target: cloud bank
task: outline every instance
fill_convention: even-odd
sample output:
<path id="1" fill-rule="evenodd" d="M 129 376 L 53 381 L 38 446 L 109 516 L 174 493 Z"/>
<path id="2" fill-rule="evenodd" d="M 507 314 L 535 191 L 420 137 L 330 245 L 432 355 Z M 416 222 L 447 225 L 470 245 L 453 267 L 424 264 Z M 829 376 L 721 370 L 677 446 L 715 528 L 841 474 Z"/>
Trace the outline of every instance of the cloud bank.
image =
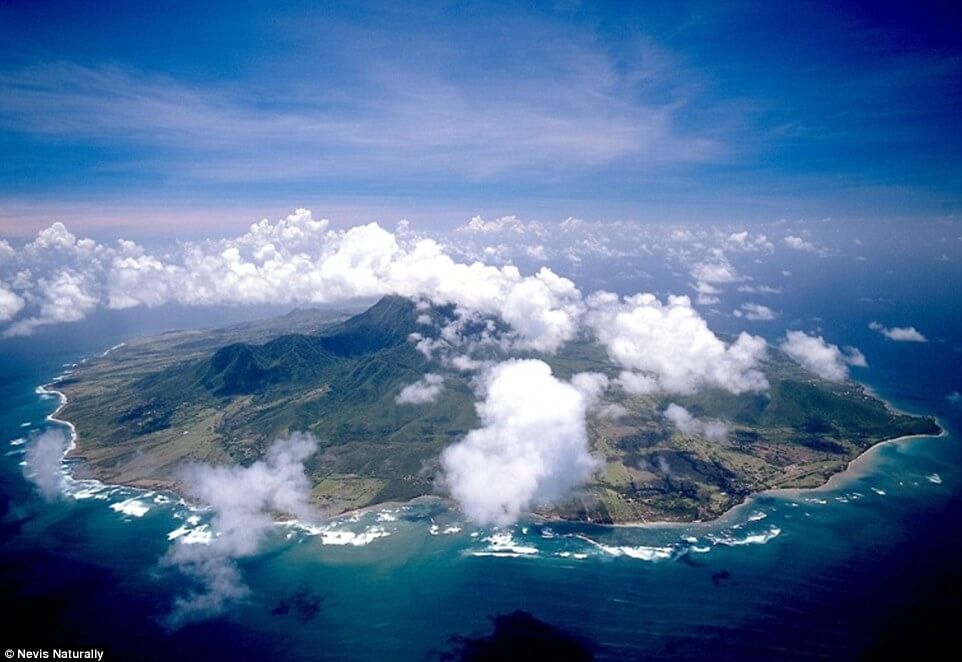
<path id="1" fill-rule="evenodd" d="M 16 261 L 12 294 L 24 300 L 23 315 L 5 330 L 6 335 L 24 335 L 44 325 L 80 320 L 98 306 L 116 309 L 177 303 L 187 305 L 298 303 L 317 304 L 393 294 L 456 306 L 460 315 L 500 316 L 509 326 L 512 347 L 552 353 L 574 336 L 582 309 L 582 296 L 573 283 L 544 267 L 532 276 L 523 276 L 515 266 L 494 267 L 478 261 L 467 263 L 455 261 L 436 240 L 392 233 L 373 223 L 339 231 L 329 230 L 327 220 L 316 220 L 303 208 L 274 224 L 263 220 L 239 237 L 195 243 L 182 243 L 172 254 L 152 255 L 135 243 L 121 240 L 114 246 L 105 246 L 88 239 L 78 239 L 57 222 L 21 250 Z M 0 294 L 0 303 L 14 316 L 17 300 Z"/>
<path id="2" fill-rule="evenodd" d="M 587 480 L 598 464 L 589 452 L 585 416 L 588 403 L 583 392 L 576 387 L 553 376 L 550 367 L 541 360 L 508 360 L 492 368 L 486 376 L 484 400 L 476 404 L 482 426 L 468 433 L 463 440 L 445 449 L 441 458 L 444 482 L 466 515 L 480 524 L 508 525 L 533 506 L 555 503 L 566 496 L 572 488 Z"/>

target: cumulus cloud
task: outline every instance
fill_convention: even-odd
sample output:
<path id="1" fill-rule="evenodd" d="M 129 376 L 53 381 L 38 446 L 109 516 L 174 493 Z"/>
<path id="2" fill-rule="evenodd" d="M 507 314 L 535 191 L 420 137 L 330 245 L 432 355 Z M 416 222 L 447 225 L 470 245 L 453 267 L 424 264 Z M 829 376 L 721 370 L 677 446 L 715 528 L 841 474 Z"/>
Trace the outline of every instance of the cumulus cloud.
<path id="1" fill-rule="evenodd" d="M 691 270 L 691 275 L 698 281 L 706 283 L 726 283 L 738 280 L 738 276 L 737 272 L 722 252 L 719 251 L 714 253 L 710 259 L 705 261 L 696 263 Z"/>
<path id="2" fill-rule="evenodd" d="M 815 253 L 819 251 L 818 247 L 812 243 L 800 237 L 792 235 L 788 235 L 783 239 L 783 243 L 790 248 L 798 251 Z"/>
<path id="3" fill-rule="evenodd" d="M 704 281 L 697 281 L 690 286 L 696 291 L 697 295 L 696 300 L 699 305 L 711 305 L 719 303 L 720 299 L 717 295 L 722 292 L 720 289 Z"/>
<path id="4" fill-rule="evenodd" d="M 768 307 L 760 304 L 752 303 L 743 303 L 740 308 L 733 311 L 734 317 L 743 317 L 749 320 L 756 321 L 769 321 L 775 319 L 775 313 Z"/>
<path id="5" fill-rule="evenodd" d="M 170 618 L 171 624 L 176 626 L 188 621 L 208 617 L 221 612 L 231 602 L 245 598 L 249 592 L 233 560 L 255 554 L 272 528 L 272 515 L 278 512 L 304 518 L 310 515 L 308 499 L 312 485 L 304 471 L 304 462 L 317 450 L 317 441 L 311 434 L 295 433 L 289 437 L 277 440 L 269 448 L 264 459 L 247 466 L 214 466 L 198 464 L 186 466 L 181 477 L 183 488 L 188 496 L 210 507 L 213 513 L 211 524 L 214 534 L 209 544 L 188 543 L 179 538 L 163 559 L 163 564 L 176 567 L 196 581 L 199 588 L 177 600 Z"/>
<path id="6" fill-rule="evenodd" d="M 51 428 L 34 437 L 28 444 L 25 457 L 24 476 L 33 483 L 44 498 L 49 501 L 53 501 L 61 497 L 63 477 L 62 462 L 69 440 L 64 431 L 59 428 Z"/>
<path id="7" fill-rule="evenodd" d="M 686 409 L 672 402 L 666 409 L 664 413 L 665 418 L 672 422 L 677 429 L 684 434 L 692 436 L 700 436 L 710 441 L 722 441 L 727 437 L 728 431 L 727 425 L 720 421 L 703 421 L 695 417 Z"/>
<path id="8" fill-rule="evenodd" d="M 0 323 L 8 321 L 17 315 L 24 306 L 24 300 L 19 296 L 8 288 L 4 283 L 0 282 Z"/>
<path id="9" fill-rule="evenodd" d="M 480 235 L 509 234 L 520 236 L 532 235 L 536 237 L 543 237 L 547 235 L 547 228 L 536 221 L 526 223 L 512 214 L 489 221 L 484 220 L 481 216 L 475 216 L 467 223 L 459 226 L 455 229 L 455 233 Z"/>
<path id="10" fill-rule="evenodd" d="M 878 332 L 886 338 L 893 341 L 923 343 L 928 342 L 927 338 L 913 326 L 903 327 L 887 327 L 876 321 L 869 323 L 869 328 Z"/>
<path id="11" fill-rule="evenodd" d="M 756 252 L 758 251 L 769 252 L 773 251 L 774 247 L 771 241 L 763 234 L 754 234 L 747 231 L 730 233 L 725 239 L 726 248 L 730 250 L 737 250 L 749 252 Z"/>
<path id="12" fill-rule="evenodd" d="M 821 336 L 809 335 L 801 331 L 787 331 L 785 340 L 781 343 L 780 348 L 788 355 L 808 370 L 829 381 L 841 381 L 848 378 L 848 366 L 867 367 L 867 362 L 863 354 L 857 349 L 853 347 L 846 347 L 844 352 L 836 345 L 827 343 Z"/>
<path id="13" fill-rule="evenodd" d="M 35 296 L 38 306 L 37 314 L 17 321 L 6 330 L 5 335 L 10 336 L 27 335 L 40 326 L 65 322 L 77 321 L 83 318 L 97 306 L 98 300 L 91 291 L 91 284 L 85 275 L 66 268 L 50 278 L 40 278 Z"/>
<path id="14" fill-rule="evenodd" d="M 583 311 L 581 295 L 571 280 L 557 276 L 547 268 L 543 268 L 532 278 L 525 279 L 512 287 L 499 311 L 501 317 L 521 336 L 521 341 L 516 343 L 519 348 L 550 352 L 554 352 L 575 335 L 579 318 Z"/>
<path id="15" fill-rule="evenodd" d="M 441 375 L 434 373 L 427 373 L 418 381 L 403 387 L 395 399 L 397 404 L 422 404 L 435 402 L 442 392 L 444 379 Z"/>
<path id="16" fill-rule="evenodd" d="M 696 263 L 691 267 L 690 273 L 696 282 L 690 286 L 697 292 L 697 302 L 701 305 L 711 305 L 719 302 L 718 295 L 721 291 L 716 284 L 730 283 L 739 280 L 738 273 L 728 260 L 723 251 L 717 249 L 712 252 L 708 259 Z"/>
<path id="17" fill-rule="evenodd" d="M 585 416 L 588 403 L 582 390 L 553 376 L 550 367 L 541 360 L 509 360 L 492 368 L 486 376 L 484 400 L 476 405 L 482 427 L 471 431 L 459 442 L 445 449 L 441 459 L 444 482 L 466 515 L 481 524 L 508 525 L 532 507 L 554 503 L 566 496 L 570 490 L 587 479 L 596 468 L 597 462 L 589 453 Z M 588 379 L 579 380 L 583 389 Z"/>
<path id="18" fill-rule="evenodd" d="M 762 338 L 742 332 L 733 343 L 726 343 L 713 333 L 685 296 L 669 297 L 664 304 L 654 294 L 642 294 L 622 299 L 611 293 L 599 292 L 588 297 L 587 322 L 611 359 L 626 369 L 618 380 L 626 390 L 636 393 L 650 393 L 656 391 L 691 393 L 702 387 L 718 387 L 734 393 L 765 390 L 768 384 L 758 365 L 766 353 L 766 343 Z"/>
<path id="19" fill-rule="evenodd" d="M 576 218 L 569 218 L 559 224 L 548 225 L 535 221 L 522 221 L 512 215 L 491 220 L 476 217 L 442 237 L 443 244 L 449 253 L 471 260 L 482 260 L 489 263 L 507 263 L 513 260 L 526 261 L 540 261 L 552 259 L 563 259 L 573 265 L 581 265 L 584 259 L 653 255 L 653 248 L 667 248 L 676 229 L 621 221 L 588 221 Z M 699 229 L 697 236 L 709 239 L 709 233 Z"/>
<path id="20" fill-rule="evenodd" d="M 540 244 L 536 244 L 534 245 L 529 245 L 525 247 L 525 254 L 531 259 L 539 261 L 546 261 L 548 258 L 548 254 L 544 245 Z"/>

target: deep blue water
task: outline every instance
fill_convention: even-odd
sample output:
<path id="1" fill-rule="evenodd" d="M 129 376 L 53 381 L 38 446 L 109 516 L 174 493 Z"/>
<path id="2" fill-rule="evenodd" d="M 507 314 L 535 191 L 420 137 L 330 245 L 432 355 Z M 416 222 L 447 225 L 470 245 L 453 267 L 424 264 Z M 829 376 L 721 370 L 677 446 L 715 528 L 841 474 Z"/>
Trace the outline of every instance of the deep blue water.
<path id="1" fill-rule="evenodd" d="M 957 564 L 962 555 L 962 450 L 958 442 L 962 411 L 945 397 L 959 388 L 958 318 L 949 297 L 920 312 L 934 340 L 926 345 L 887 344 L 864 326 L 880 312 L 867 307 L 828 304 L 818 308 L 822 330 L 833 341 L 862 347 L 873 367 L 854 373 L 897 407 L 937 415 L 949 435 L 881 446 L 842 481 L 817 491 L 763 495 L 712 524 L 631 528 L 525 523 L 504 531 L 482 530 L 430 504 L 367 514 L 311 533 L 280 528 L 260 555 L 239 562 L 251 599 L 218 618 L 171 630 L 163 625 L 172 604 L 188 587 L 184 576 L 159 564 L 178 529 L 202 536 L 205 518 L 159 496 L 122 489 L 74 489 L 74 496 L 52 504 L 41 501 L 21 473 L 22 446 L 7 443 L 44 428 L 57 399 L 42 399 L 34 390 L 81 357 L 98 353 L 130 335 L 202 322 L 184 311 L 130 319 L 113 314 L 30 338 L 0 343 L 0 486 L 0 593 L 3 604 L 3 648 L 89 646 L 107 649 L 106 659 L 232 658 L 335 659 L 422 659 L 454 652 L 459 638 L 490 636 L 494 617 L 523 610 L 561 636 L 579 637 L 603 660 L 660 656 L 683 658 L 848 658 L 924 650 L 949 637 L 962 578 Z M 782 320 L 811 319 L 808 291 Z M 133 499 L 148 510 L 139 517 L 110 507 Z M 781 328 L 753 328 L 775 337 Z M 711 324 L 725 331 L 721 318 Z"/>

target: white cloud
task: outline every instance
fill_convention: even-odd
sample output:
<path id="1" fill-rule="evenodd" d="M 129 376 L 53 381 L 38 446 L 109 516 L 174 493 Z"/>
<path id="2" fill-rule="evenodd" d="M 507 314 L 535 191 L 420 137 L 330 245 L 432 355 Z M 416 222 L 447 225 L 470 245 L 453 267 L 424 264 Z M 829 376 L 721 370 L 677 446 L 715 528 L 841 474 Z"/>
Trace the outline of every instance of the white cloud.
<path id="1" fill-rule="evenodd" d="M 178 599 L 170 618 L 174 625 L 220 613 L 230 602 L 245 598 L 249 592 L 233 560 L 254 554 L 273 527 L 273 514 L 280 513 L 306 518 L 311 514 L 308 504 L 311 484 L 304 470 L 304 462 L 316 451 L 317 441 L 312 435 L 294 432 L 290 437 L 274 441 L 264 458 L 248 466 L 214 466 L 198 464 L 187 466 L 182 475 L 183 488 L 190 497 L 210 506 L 213 512 L 211 525 L 215 534 L 208 545 L 185 543 L 179 538 L 164 558 L 164 564 L 175 566 L 199 582 L 202 589 Z"/>
<path id="2" fill-rule="evenodd" d="M 848 365 L 856 367 L 860 367 L 864 368 L 868 367 L 867 359 L 863 353 L 857 348 L 853 346 L 845 346 L 843 349 Z"/>
<path id="3" fill-rule="evenodd" d="M 457 355 L 447 358 L 446 362 L 457 370 L 463 372 L 472 372 L 488 366 L 490 362 L 474 359 L 469 355 L 464 354 Z"/>
<path id="4" fill-rule="evenodd" d="M 397 404 L 423 404 L 435 402 L 442 392 L 444 379 L 441 375 L 433 373 L 426 373 L 421 380 L 405 386 L 396 397 Z"/>
<path id="5" fill-rule="evenodd" d="M 664 415 L 681 432 L 686 435 L 703 437 L 709 441 L 722 441 L 728 436 L 728 426 L 720 421 L 703 421 L 695 417 L 686 409 L 672 402 L 665 410 Z"/>
<path id="6" fill-rule="evenodd" d="M 739 250 L 749 252 L 754 252 L 758 251 L 771 252 L 774 248 L 772 242 L 763 234 L 752 234 L 748 231 L 730 233 L 725 239 L 726 248 L 733 250 Z"/>
<path id="7" fill-rule="evenodd" d="M 695 281 L 697 282 L 690 287 L 700 294 L 711 295 L 720 294 L 722 290 L 705 281 Z"/>
<path id="8" fill-rule="evenodd" d="M 513 261 L 544 261 L 554 258 L 563 258 L 573 264 L 580 265 L 584 259 L 599 258 L 613 258 L 653 254 L 649 243 L 664 233 L 664 229 L 627 222 L 590 222 L 570 217 L 559 224 L 543 224 L 537 221 L 523 221 L 511 216 L 489 221 L 476 217 L 451 233 L 440 234 L 439 239 L 448 253 L 469 261 L 478 260 L 507 264 Z"/>
<path id="9" fill-rule="evenodd" d="M 547 232 L 544 226 L 536 221 L 526 223 L 512 214 L 489 221 L 485 221 L 481 216 L 475 216 L 467 223 L 454 228 L 456 233 L 480 235 L 503 234 L 511 234 L 520 236 L 527 235 L 533 235 L 537 237 L 544 237 Z"/>
<path id="10" fill-rule="evenodd" d="M 618 380 L 626 390 L 638 393 L 657 391 L 691 393 L 702 387 L 719 387 L 735 393 L 768 389 L 768 383 L 759 369 L 759 363 L 766 353 L 766 343 L 762 338 L 743 333 L 732 343 L 726 344 L 713 333 L 684 296 L 669 297 L 665 304 L 652 294 L 642 294 L 620 300 L 615 294 L 600 292 L 588 297 L 587 322 L 614 362 L 627 369 Z"/>
<path id="11" fill-rule="evenodd" d="M 696 301 L 699 305 L 703 305 L 707 306 L 716 304 L 720 302 L 720 298 L 716 295 L 721 293 L 720 289 L 704 281 L 696 281 L 691 287 L 697 292 Z"/>
<path id="12" fill-rule="evenodd" d="M 708 260 L 696 263 L 691 270 L 691 275 L 698 281 L 706 283 L 726 283 L 735 281 L 739 279 L 737 272 L 721 251 L 716 251 Z"/>
<path id="13" fill-rule="evenodd" d="M 36 487 L 46 500 L 51 501 L 58 499 L 62 493 L 63 474 L 62 467 L 62 460 L 68 444 L 68 438 L 61 428 L 51 428 L 31 439 L 27 448 L 25 458 L 24 474 Z"/>
<path id="14" fill-rule="evenodd" d="M 783 239 L 783 243 L 792 249 L 804 252 L 817 252 L 820 250 L 814 244 L 798 236 L 788 235 Z"/>
<path id="15" fill-rule="evenodd" d="M 711 306 L 720 302 L 719 294 L 723 291 L 716 285 L 734 282 L 741 279 L 735 268 L 729 261 L 721 249 L 712 249 L 707 259 L 696 263 L 691 267 L 690 272 L 695 281 L 691 286 L 697 294 L 696 301 L 699 305 Z M 741 234 L 737 233 L 733 236 L 741 237 Z"/>
<path id="16" fill-rule="evenodd" d="M 540 261 L 545 261 L 549 258 L 544 245 L 537 244 L 535 245 L 529 245 L 525 247 L 525 254 L 532 259 Z"/>
<path id="17" fill-rule="evenodd" d="M 617 382 L 627 392 L 638 395 L 646 395 L 655 393 L 663 389 L 657 378 L 650 375 L 625 370 L 620 373 Z"/>
<path id="18" fill-rule="evenodd" d="M 581 372 L 572 376 L 571 381 L 572 386 L 580 391 L 584 399 L 587 407 L 591 408 L 598 404 L 609 385 L 609 380 L 607 376 L 601 373 L 595 372 Z"/>
<path id="19" fill-rule="evenodd" d="M 9 289 L 4 283 L 0 282 L 0 322 L 5 322 L 16 316 L 24 306 L 24 300 L 14 292 Z"/>
<path id="20" fill-rule="evenodd" d="M 758 321 L 769 321 L 775 319 L 775 313 L 768 307 L 760 304 L 752 303 L 744 303 L 737 309 L 732 312 L 735 317 L 744 317 L 749 320 Z"/>
<path id="21" fill-rule="evenodd" d="M 533 507 L 557 502 L 590 476 L 598 464 L 589 452 L 585 418 L 587 401 L 579 389 L 554 377 L 549 366 L 540 360 L 513 360 L 496 365 L 486 377 L 485 399 L 476 405 L 482 426 L 468 433 L 463 440 L 445 449 L 441 458 L 444 482 L 467 516 L 481 524 L 507 525 L 515 521 L 526 511 Z"/>
<path id="22" fill-rule="evenodd" d="M 891 341 L 923 343 L 928 342 L 927 338 L 913 326 L 905 327 L 887 327 L 876 321 L 869 323 L 869 328 L 878 332 Z"/>
<path id="23" fill-rule="evenodd" d="M 782 292 L 780 288 L 764 285 L 742 285 L 737 288 L 738 292 L 756 294 L 778 294 Z"/>
<path id="24" fill-rule="evenodd" d="M 82 319 L 97 306 L 97 299 L 91 289 L 91 283 L 85 275 L 66 268 L 52 277 L 39 279 L 35 296 L 39 307 L 36 315 L 16 321 L 4 333 L 9 336 L 27 335 L 40 326 L 75 321 Z"/>
<path id="25" fill-rule="evenodd" d="M 846 347 L 845 353 L 836 345 L 827 343 L 821 336 L 811 336 L 801 331 L 788 331 L 785 339 L 780 346 L 783 351 L 808 370 L 829 381 L 841 381 L 848 378 L 848 366 L 867 367 L 867 363 L 863 354 L 854 347 Z"/>
<path id="26" fill-rule="evenodd" d="M 706 306 L 710 306 L 716 304 L 720 302 L 720 298 L 716 296 L 699 293 L 696 298 L 696 302 L 700 305 Z"/>
<path id="27" fill-rule="evenodd" d="M 605 419 L 616 420 L 626 416 L 629 412 L 624 406 L 618 403 L 610 403 L 601 407 L 598 412 L 598 416 Z"/>
<path id="28" fill-rule="evenodd" d="M 579 318 L 583 310 L 580 293 L 571 281 L 556 275 L 548 269 L 542 268 L 535 277 L 526 279 L 514 286 L 508 294 L 500 311 L 500 316 L 522 336 L 518 348 L 554 352 L 575 335 Z"/>

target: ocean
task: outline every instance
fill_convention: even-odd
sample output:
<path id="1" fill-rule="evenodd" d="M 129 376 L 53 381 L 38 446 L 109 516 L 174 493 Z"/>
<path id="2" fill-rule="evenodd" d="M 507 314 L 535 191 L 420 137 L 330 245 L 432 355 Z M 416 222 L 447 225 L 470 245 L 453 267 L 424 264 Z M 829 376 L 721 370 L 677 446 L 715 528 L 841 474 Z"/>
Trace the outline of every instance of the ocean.
<path id="1" fill-rule="evenodd" d="M 825 489 L 762 494 L 713 523 L 624 527 L 529 521 L 502 530 L 480 528 L 434 502 L 387 507 L 312 528 L 279 525 L 259 554 L 237 561 L 250 597 L 218 617 L 173 628 L 166 619 L 177 599 L 191 590 L 191 579 L 161 561 L 178 537 L 204 542 L 208 516 L 167 495 L 72 480 L 66 498 L 48 504 L 22 476 L 23 440 L 55 423 L 46 420 L 59 401 L 36 391 L 72 363 L 103 351 L 130 336 L 175 326 L 196 326 L 271 312 L 228 310 L 202 317 L 189 309 L 141 314 L 102 313 L 83 323 L 0 344 L 0 593 L 3 597 L 3 649 L 67 648 L 104 650 L 104 659 L 350 659 L 456 659 L 460 654 L 508 650 L 580 652 L 600 659 L 697 658 L 783 659 L 876 657 L 918 653 L 949 639 L 962 577 L 962 449 L 958 443 L 962 408 L 947 395 L 960 389 L 958 318 L 949 296 L 923 312 L 936 340 L 924 345 L 885 342 L 866 327 L 878 310 L 841 305 L 820 307 L 818 323 L 827 337 L 863 348 L 872 368 L 853 374 L 898 408 L 937 416 L 947 435 L 880 445 Z M 810 290 L 793 302 L 779 299 L 784 323 L 810 318 Z M 724 332 L 726 321 L 708 318 Z"/>

